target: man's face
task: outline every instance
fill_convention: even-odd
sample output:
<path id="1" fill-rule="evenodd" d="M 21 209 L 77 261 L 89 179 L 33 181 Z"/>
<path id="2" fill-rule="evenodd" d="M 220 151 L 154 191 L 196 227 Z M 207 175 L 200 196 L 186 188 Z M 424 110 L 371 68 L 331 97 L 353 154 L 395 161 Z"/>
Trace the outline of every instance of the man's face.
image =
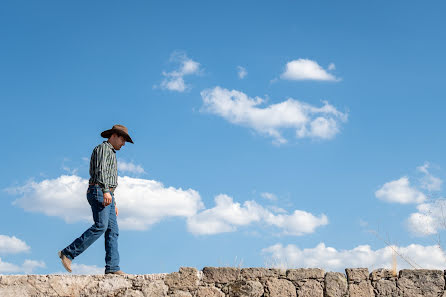
<path id="1" fill-rule="evenodd" d="M 112 145 L 115 150 L 120 150 L 122 146 L 126 145 L 125 144 L 125 140 L 124 137 L 116 134 L 114 134 L 110 137 L 109 141 Z"/>

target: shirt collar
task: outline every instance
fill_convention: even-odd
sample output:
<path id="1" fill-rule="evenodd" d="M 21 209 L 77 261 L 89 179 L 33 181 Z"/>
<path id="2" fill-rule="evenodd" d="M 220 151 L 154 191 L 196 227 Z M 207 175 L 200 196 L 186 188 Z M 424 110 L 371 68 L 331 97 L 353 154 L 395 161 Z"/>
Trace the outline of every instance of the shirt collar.
<path id="1" fill-rule="evenodd" d="M 104 141 L 104 144 L 105 142 L 107 146 L 115 153 L 116 153 L 115 149 L 113 147 L 108 141 Z"/>

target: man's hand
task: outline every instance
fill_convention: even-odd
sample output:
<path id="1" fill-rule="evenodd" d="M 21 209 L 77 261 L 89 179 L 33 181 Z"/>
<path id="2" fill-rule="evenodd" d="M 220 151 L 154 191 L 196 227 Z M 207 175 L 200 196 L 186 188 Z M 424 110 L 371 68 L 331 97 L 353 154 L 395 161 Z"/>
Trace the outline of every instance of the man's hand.
<path id="1" fill-rule="evenodd" d="M 112 198 L 111 194 L 107 192 L 108 193 L 105 193 L 103 194 L 104 198 L 103 205 L 105 206 L 109 206 L 107 205 L 111 204 L 112 200 Z"/>
<path id="2" fill-rule="evenodd" d="M 117 217 L 118 215 L 118 208 L 115 204 L 115 211 Z"/>

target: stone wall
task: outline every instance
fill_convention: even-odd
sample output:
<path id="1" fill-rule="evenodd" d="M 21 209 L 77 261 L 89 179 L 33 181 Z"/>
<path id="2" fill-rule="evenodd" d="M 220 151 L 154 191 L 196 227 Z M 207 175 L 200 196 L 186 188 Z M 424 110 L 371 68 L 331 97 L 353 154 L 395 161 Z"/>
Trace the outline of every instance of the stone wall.
<path id="1" fill-rule="evenodd" d="M 370 297 L 375 296 L 380 297 L 407 296 L 446 297 L 445 288 L 445 272 L 440 270 L 401 270 L 398 276 L 394 276 L 389 270 L 378 269 L 369 274 L 368 268 L 346 269 L 346 274 L 335 272 L 325 272 L 320 269 L 290 269 L 286 270 L 259 268 L 225 268 L 205 267 L 202 271 L 198 271 L 194 268 L 182 268 L 177 272 L 165 274 L 113 276 L 107 275 L 0 275 L 0 297 L 15 296 L 143 296 L 160 297 L 164 296 L 181 297 L 314 297 Z"/>

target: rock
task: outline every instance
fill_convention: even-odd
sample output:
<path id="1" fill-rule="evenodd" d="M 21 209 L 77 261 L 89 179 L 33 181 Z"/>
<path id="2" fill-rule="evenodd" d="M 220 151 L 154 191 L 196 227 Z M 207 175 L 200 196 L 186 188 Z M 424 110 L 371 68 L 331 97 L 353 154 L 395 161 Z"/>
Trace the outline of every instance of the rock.
<path id="1" fill-rule="evenodd" d="M 219 290 L 218 288 L 214 287 L 199 287 L 197 291 L 196 297 L 225 297 L 224 293 Z"/>
<path id="2" fill-rule="evenodd" d="M 218 267 L 204 267 L 203 270 L 203 281 L 207 283 L 227 283 L 232 281 L 236 281 L 239 278 L 241 270 L 237 268 L 227 267 L 216 268 Z"/>
<path id="3" fill-rule="evenodd" d="M 299 284 L 297 288 L 297 295 L 300 297 L 323 297 L 324 291 L 323 293 L 323 288 L 321 282 L 315 279 L 307 279 L 309 280 L 299 282 Z"/>
<path id="4" fill-rule="evenodd" d="M 158 281 L 153 281 L 148 284 L 144 284 L 142 288 L 142 293 L 143 291 L 144 296 L 157 297 L 163 297 L 167 296 L 168 288 L 168 286 L 161 280 L 156 280 Z"/>
<path id="5" fill-rule="evenodd" d="M 405 297 L 405 296 L 416 297 L 420 296 L 427 297 L 435 297 L 440 296 L 444 293 L 445 281 L 444 276 L 444 272 L 440 270 L 424 270 L 420 269 L 414 270 L 405 269 L 400 271 L 399 277 L 397 281 L 397 285 L 399 292 L 400 296 Z"/>
<path id="6" fill-rule="evenodd" d="M 178 290 L 188 291 L 197 290 L 199 282 L 198 272 L 196 268 L 181 267 L 179 271 L 166 275 L 164 281 L 171 291 Z"/>
<path id="7" fill-rule="evenodd" d="M 188 292 L 177 290 L 172 293 L 168 295 L 170 296 L 173 297 L 192 297 L 192 294 Z"/>
<path id="8" fill-rule="evenodd" d="M 390 279 L 396 279 L 397 277 L 397 275 L 393 275 L 393 271 L 392 270 L 380 268 L 380 269 L 374 269 L 370 275 L 370 279 L 373 281 L 377 281 L 381 279 L 385 279 L 389 280 Z"/>
<path id="9" fill-rule="evenodd" d="M 282 271 L 278 269 L 257 268 L 243 268 L 240 273 L 240 277 L 241 279 L 252 280 L 257 280 L 274 277 L 278 278 L 280 276 L 285 276 L 285 271 Z"/>
<path id="10" fill-rule="evenodd" d="M 346 276 L 344 274 L 337 272 L 327 272 L 325 275 L 324 285 L 325 291 L 325 296 L 328 297 L 344 297 L 348 295 L 348 289 Z"/>
<path id="11" fill-rule="evenodd" d="M 265 293 L 264 297 L 295 297 L 297 296 L 296 291 L 296 287 L 290 281 L 283 279 L 271 279 L 266 281 Z"/>
<path id="12" fill-rule="evenodd" d="M 398 297 L 398 292 L 396 282 L 395 280 L 391 280 L 381 279 L 374 283 L 373 284 L 375 295 L 375 297 Z"/>
<path id="13" fill-rule="evenodd" d="M 369 281 L 362 281 L 358 283 L 349 283 L 348 288 L 349 297 L 373 297 L 374 295 L 373 287 L 371 285 Z"/>
<path id="14" fill-rule="evenodd" d="M 324 278 L 325 273 L 324 270 L 316 268 L 302 268 L 300 269 L 288 269 L 286 272 L 286 277 L 288 280 L 297 281 L 307 279 L 316 279 L 322 281 Z"/>
<path id="15" fill-rule="evenodd" d="M 241 280 L 230 283 L 224 287 L 223 288 L 223 292 L 229 297 L 259 297 L 263 295 L 264 291 L 263 287 L 261 283 L 257 281 L 244 280 Z"/>
<path id="16" fill-rule="evenodd" d="M 362 281 L 370 279 L 369 278 L 369 273 L 367 268 L 349 268 L 345 269 L 347 277 L 347 280 L 349 284 L 352 283 L 358 283 Z"/>

